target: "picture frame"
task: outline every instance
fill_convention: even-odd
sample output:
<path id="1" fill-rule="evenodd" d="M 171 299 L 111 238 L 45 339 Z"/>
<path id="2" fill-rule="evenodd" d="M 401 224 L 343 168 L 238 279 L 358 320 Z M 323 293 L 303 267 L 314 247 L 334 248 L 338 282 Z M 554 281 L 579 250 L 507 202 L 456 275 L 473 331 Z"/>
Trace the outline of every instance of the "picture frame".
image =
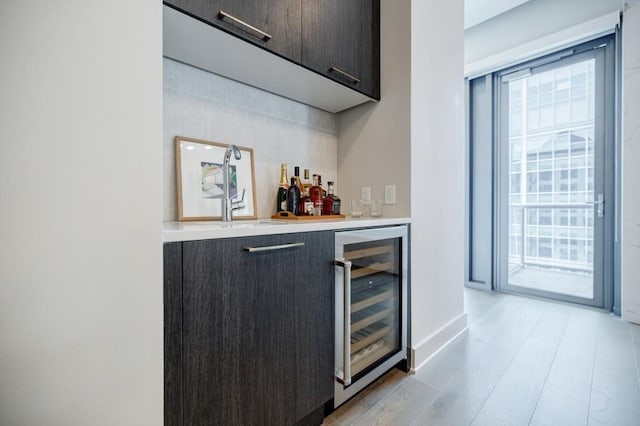
<path id="1" fill-rule="evenodd" d="M 209 221 L 221 219 L 223 191 L 223 174 L 222 167 L 226 149 L 231 145 L 180 136 L 175 136 L 177 191 L 178 221 Z M 235 201 L 243 198 L 244 207 L 233 212 L 233 219 L 257 219 L 254 158 L 252 148 L 238 146 L 241 153 L 241 160 L 236 160 L 232 154 L 230 165 L 230 198 Z"/>

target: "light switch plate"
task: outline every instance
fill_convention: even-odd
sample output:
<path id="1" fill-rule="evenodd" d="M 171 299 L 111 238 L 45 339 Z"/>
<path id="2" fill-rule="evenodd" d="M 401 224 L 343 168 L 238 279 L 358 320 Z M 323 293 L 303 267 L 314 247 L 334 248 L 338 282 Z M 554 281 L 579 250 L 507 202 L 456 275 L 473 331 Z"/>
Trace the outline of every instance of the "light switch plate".
<path id="1" fill-rule="evenodd" d="M 385 192 L 384 190 L 385 198 L 384 203 L 388 205 L 392 205 L 396 203 L 396 185 L 385 185 Z"/>
<path id="2" fill-rule="evenodd" d="M 371 201 L 371 187 L 361 187 L 361 198 L 362 204 L 368 205 Z"/>

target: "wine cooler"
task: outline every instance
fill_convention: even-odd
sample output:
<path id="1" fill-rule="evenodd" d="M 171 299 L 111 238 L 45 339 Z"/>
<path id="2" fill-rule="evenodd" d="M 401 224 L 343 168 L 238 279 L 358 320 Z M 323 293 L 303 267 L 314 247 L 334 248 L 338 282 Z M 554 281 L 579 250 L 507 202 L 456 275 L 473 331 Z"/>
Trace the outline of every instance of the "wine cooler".
<path id="1" fill-rule="evenodd" d="M 407 292 L 408 272 L 407 225 L 351 231 L 335 232 L 336 271 L 335 338 L 335 377 L 334 408 L 340 405 L 398 363 L 407 359 Z"/>

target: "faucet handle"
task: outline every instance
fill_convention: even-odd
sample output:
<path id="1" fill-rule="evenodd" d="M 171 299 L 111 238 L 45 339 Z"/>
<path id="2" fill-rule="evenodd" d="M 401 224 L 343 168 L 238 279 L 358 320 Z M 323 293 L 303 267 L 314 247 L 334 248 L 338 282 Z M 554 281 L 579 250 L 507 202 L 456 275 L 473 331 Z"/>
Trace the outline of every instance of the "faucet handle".
<path id="1" fill-rule="evenodd" d="M 243 189 L 242 196 L 243 197 L 239 200 L 233 201 L 232 199 L 231 207 L 232 211 L 244 209 L 246 206 L 244 202 L 244 200 L 246 189 Z"/>
<path id="2" fill-rule="evenodd" d="M 235 201 L 233 202 L 231 207 L 232 211 L 241 210 L 245 208 L 246 206 L 244 202 L 245 201 Z"/>

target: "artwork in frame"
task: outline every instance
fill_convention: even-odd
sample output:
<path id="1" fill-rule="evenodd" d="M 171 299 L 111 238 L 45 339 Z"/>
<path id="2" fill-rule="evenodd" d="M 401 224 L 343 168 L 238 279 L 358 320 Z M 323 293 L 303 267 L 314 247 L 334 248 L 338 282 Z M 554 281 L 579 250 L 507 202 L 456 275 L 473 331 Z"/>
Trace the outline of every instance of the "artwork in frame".
<path id="1" fill-rule="evenodd" d="M 175 137 L 178 214 L 178 221 L 198 221 L 217 220 L 221 219 L 223 191 L 223 166 L 225 151 L 229 145 L 179 136 Z M 233 212 L 233 219 L 257 219 L 253 149 L 244 147 L 239 147 L 241 154 L 241 160 L 236 160 L 232 154 L 230 165 L 230 197 L 232 201 L 243 200 L 244 208 Z"/>

